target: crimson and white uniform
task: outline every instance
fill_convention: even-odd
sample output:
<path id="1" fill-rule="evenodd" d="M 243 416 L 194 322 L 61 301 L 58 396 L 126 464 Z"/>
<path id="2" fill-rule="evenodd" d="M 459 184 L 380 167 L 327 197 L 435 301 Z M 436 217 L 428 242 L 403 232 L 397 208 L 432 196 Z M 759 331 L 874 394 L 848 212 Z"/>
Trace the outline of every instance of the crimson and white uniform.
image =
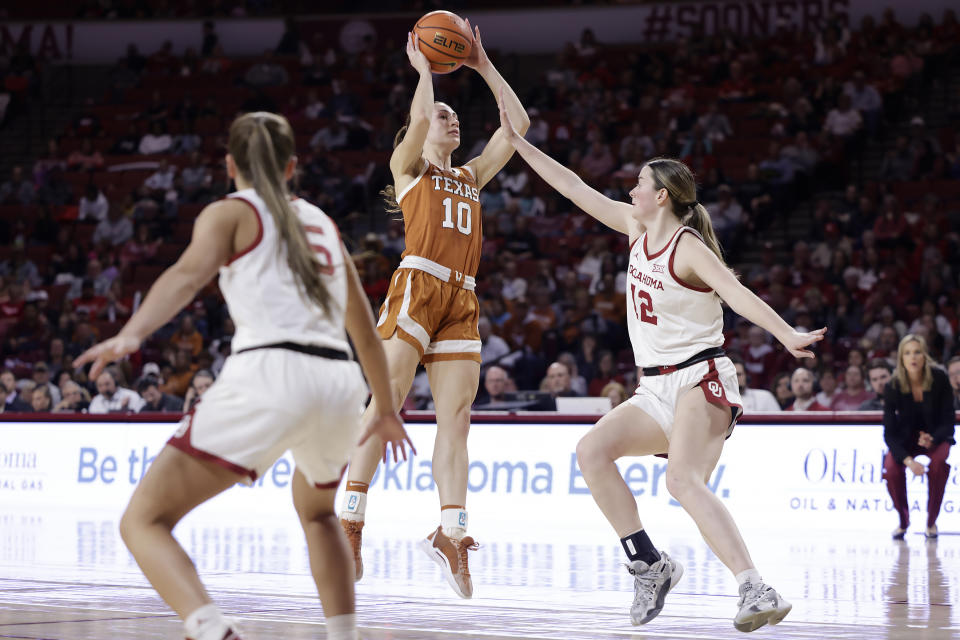
<path id="1" fill-rule="evenodd" d="M 719 298 L 713 290 L 686 283 L 676 276 L 674 269 L 675 252 L 680 238 L 684 233 L 691 233 L 703 242 L 701 235 L 689 227 L 680 227 L 663 248 L 650 252 L 645 232 L 631 247 L 626 288 L 628 329 L 637 367 L 665 370 L 661 375 L 647 375 L 640 377 L 636 392 L 629 402 L 645 411 L 661 425 L 669 441 L 677 399 L 695 386 L 701 386 L 708 401 L 735 408 L 732 423 L 742 408 L 735 368 L 727 357 L 711 358 L 674 371 L 673 367 L 707 350 L 720 348 L 724 342 L 722 312 Z"/>
<path id="2" fill-rule="evenodd" d="M 185 416 L 170 443 L 184 451 L 215 462 L 243 476 L 251 484 L 287 450 L 291 450 L 297 467 L 312 484 L 325 489 L 337 486 L 351 450 L 358 437 L 360 410 L 368 392 L 358 364 L 353 359 L 334 359 L 283 348 L 258 348 L 284 342 L 351 356 L 344 325 L 347 296 L 347 280 L 339 233 L 333 221 L 320 209 L 299 198 L 291 203 L 321 264 L 324 281 L 331 298 L 328 314 L 305 297 L 287 263 L 281 238 L 267 206 L 252 188 L 227 195 L 247 203 L 256 214 L 261 228 L 253 245 L 235 256 L 220 269 L 220 287 L 237 330 L 231 344 L 234 353 L 227 360 L 217 381 L 206 391 L 196 409 Z"/>

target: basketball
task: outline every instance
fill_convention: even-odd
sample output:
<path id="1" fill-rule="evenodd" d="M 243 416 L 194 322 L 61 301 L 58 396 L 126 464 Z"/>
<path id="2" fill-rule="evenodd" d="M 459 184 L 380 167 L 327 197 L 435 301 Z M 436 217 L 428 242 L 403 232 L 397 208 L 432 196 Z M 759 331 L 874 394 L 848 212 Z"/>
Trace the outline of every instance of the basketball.
<path id="1" fill-rule="evenodd" d="M 454 13 L 439 10 L 425 14 L 415 23 L 414 32 L 419 38 L 420 49 L 430 62 L 432 73 L 445 74 L 457 70 L 469 56 L 472 50 L 473 37 L 465 21 Z"/>

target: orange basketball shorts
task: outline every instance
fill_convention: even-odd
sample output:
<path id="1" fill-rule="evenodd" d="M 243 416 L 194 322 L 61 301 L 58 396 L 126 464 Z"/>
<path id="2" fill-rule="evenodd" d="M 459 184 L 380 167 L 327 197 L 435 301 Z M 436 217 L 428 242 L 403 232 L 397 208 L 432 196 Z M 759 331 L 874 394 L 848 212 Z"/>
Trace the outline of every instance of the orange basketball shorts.
<path id="1" fill-rule="evenodd" d="M 399 268 L 395 272 L 378 320 L 378 331 L 382 339 L 388 339 L 396 333 L 398 337 L 416 348 L 424 364 L 438 361 L 467 360 L 481 362 L 481 342 L 478 330 L 479 302 L 474 291 L 455 286 L 419 269 Z"/>

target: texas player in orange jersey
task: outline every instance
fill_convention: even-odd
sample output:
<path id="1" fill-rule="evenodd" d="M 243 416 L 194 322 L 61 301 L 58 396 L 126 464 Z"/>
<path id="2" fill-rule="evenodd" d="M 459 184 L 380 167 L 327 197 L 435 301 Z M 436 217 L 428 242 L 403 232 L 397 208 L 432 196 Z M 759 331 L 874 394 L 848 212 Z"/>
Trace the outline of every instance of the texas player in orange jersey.
<path id="1" fill-rule="evenodd" d="M 415 35 L 408 35 L 406 54 L 420 78 L 411 105 L 409 124 L 398 132 L 390 164 L 394 182 L 384 192 L 390 210 L 403 212 L 406 247 L 380 313 L 378 329 L 384 344 L 395 401 L 401 405 L 410 389 L 419 362 L 424 362 L 434 400 L 438 428 L 433 455 L 433 475 L 438 487 L 441 507 L 440 524 L 419 545 L 441 567 L 450 586 L 463 598 L 471 598 L 473 590 L 467 563 L 467 550 L 477 548 L 472 538 L 466 536 L 467 522 L 466 502 L 468 467 L 467 438 L 470 426 L 470 408 L 478 387 L 480 367 L 479 305 L 474 289 L 482 241 L 479 191 L 507 162 L 514 152 L 501 130 L 496 130 L 480 155 L 462 166 L 452 167 L 451 154 L 460 145 L 460 122 L 452 107 L 434 100 L 431 70 Z M 362 576 L 361 537 L 368 489 L 383 451 L 381 443 L 369 441 L 352 456 L 340 518 L 354 551 L 357 580 Z M 496 99 L 502 89 L 507 108 L 523 132 L 530 122 L 518 98 L 487 57 L 475 28 L 473 52 L 465 64 L 483 77 Z M 372 401 L 364 417 L 364 424 L 375 415 Z"/>

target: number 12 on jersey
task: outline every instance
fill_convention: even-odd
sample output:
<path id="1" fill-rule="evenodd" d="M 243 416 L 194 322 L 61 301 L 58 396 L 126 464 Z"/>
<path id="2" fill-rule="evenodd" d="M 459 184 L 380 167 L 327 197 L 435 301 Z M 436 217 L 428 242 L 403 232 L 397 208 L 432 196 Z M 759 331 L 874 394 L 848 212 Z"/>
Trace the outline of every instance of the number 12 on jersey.
<path id="1" fill-rule="evenodd" d="M 653 302 L 650 294 L 642 289 L 638 289 L 635 283 L 631 283 L 631 297 L 633 304 L 636 317 L 641 321 L 655 325 L 659 322 L 657 318 L 653 313 Z"/>
<path id="2" fill-rule="evenodd" d="M 472 207 L 467 203 L 460 200 L 457 204 L 457 220 L 456 229 L 465 235 L 470 235 L 472 231 Z M 448 197 L 443 199 L 442 203 L 444 210 L 444 219 L 442 223 L 442 228 L 455 228 L 453 220 L 453 214 L 452 207 L 453 203 L 452 198 Z"/>

